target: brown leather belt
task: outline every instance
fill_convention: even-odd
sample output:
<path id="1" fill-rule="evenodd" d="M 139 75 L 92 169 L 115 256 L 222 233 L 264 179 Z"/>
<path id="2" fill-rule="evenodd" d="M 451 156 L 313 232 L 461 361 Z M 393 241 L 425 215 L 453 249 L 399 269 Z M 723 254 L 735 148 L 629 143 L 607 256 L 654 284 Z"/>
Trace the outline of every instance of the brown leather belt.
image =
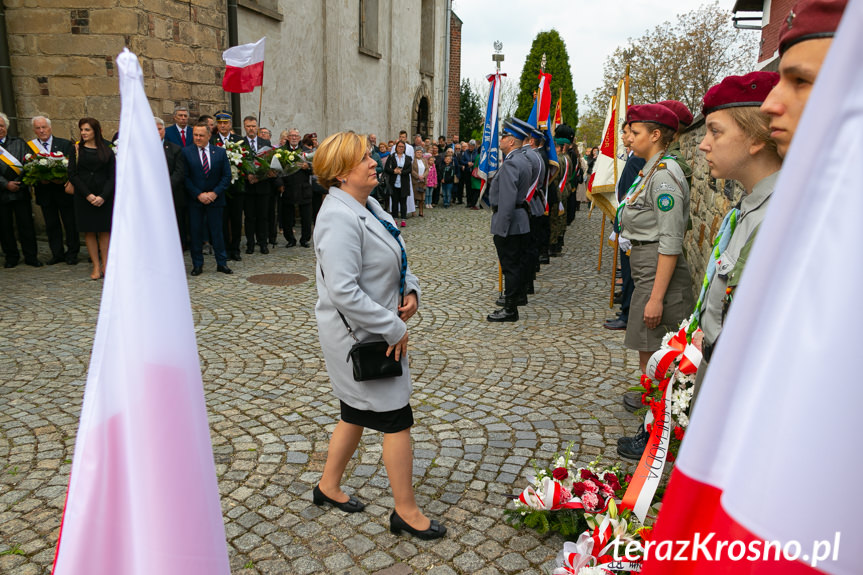
<path id="1" fill-rule="evenodd" d="M 643 246 L 658 243 L 658 240 L 648 241 L 629 240 L 633 246 Z"/>

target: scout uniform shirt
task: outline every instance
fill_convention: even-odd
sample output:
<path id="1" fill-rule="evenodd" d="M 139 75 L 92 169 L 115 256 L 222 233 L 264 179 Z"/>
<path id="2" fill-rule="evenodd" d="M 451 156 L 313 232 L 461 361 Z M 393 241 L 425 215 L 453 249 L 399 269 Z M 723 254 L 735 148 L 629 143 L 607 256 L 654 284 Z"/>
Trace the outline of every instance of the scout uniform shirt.
<path id="1" fill-rule="evenodd" d="M 625 200 L 621 215 L 622 234 L 636 245 L 659 242 L 658 254 L 669 255 L 678 255 L 683 253 L 683 240 L 689 218 L 689 204 L 690 196 L 683 172 L 674 160 L 657 153 L 645 165 L 629 192 Z M 651 171 L 656 164 L 656 168 L 647 183 L 643 180 Z"/>
<path id="2" fill-rule="evenodd" d="M 779 176 L 779 171 L 765 178 L 755 185 L 751 193 L 743 197 L 737 219 L 736 226 L 727 246 L 717 260 L 714 276 L 710 281 L 704 300 L 700 318 L 700 326 L 704 334 L 704 340 L 711 345 L 715 343 L 721 331 L 723 321 L 722 312 L 730 273 L 736 266 L 742 249 L 763 221 L 768 203 Z"/>

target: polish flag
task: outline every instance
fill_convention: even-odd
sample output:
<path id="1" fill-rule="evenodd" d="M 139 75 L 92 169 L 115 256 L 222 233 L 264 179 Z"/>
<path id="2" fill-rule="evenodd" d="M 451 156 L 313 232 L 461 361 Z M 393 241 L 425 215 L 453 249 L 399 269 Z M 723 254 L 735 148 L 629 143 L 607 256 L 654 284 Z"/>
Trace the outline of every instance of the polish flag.
<path id="1" fill-rule="evenodd" d="M 109 258 L 61 528 L 52 574 L 56 575 L 230 575 L 230 569 L 187 283 L 164 153 L 144 89 L 142 72 L 136 56 L 126 49 L 117 59 L 122 107 L 116 173 L 117 191 Z"/>
<path id="2" fill-rule="evenodd" d="M 643 575 L 720 574 L 860 574 L 863 533 L 860 517 L 863 505 L 856 495 L 863 469 L 859 438 L 863 392 L 861 383 L 859 330 L 863 319 L 855 288 L 863 284 L 863 267 L 853 262 L 859 240 L 859 218 L 863 210 L 859 168 L 847 152 L 863 149 L 863 71 L 858 60 L 863 51 L 863 0 L 852 0 L 816 81 L 743 276 L 696 405 L 654 532 Z"/>
<path id="3" fill-rule="evenodd" d="M 223 89 L 228 92 L 237 93 L 245 93 L 252 92 L 256 86 L 262 86 L 264 71 L 265 37 L 254 43 L 241 45 L 229 48 L 223 52 L 222 57 L 226 64 L 226 68 L 222 83 Z"/>

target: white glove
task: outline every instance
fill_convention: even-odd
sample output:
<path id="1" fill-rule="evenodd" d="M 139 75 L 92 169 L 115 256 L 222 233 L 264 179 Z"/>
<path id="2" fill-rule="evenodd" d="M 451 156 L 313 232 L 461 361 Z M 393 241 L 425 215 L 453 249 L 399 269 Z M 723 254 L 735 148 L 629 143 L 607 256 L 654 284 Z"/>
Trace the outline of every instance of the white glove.
<path id="1" fill-rule="evenodd" d="M 625 237 L 621 236 L 619 239 L 618 245 L 621 250 L 626 251 L 630 251 L 632 246 L 631 241 Z"/>
<path id="2" fill-rule="evenodd" d="M 609 242 L 614 243 L 617 237 L 617 233 L 614 231 L 612 231 L 608 239 Z"/>

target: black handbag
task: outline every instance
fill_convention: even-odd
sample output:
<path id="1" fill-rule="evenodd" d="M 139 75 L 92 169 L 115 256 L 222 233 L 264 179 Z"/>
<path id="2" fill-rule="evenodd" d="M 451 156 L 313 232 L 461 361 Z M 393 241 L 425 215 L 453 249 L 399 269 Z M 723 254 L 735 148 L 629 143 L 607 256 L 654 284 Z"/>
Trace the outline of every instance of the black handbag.
<path id="1" fill-rule="evenodd" d="M 343 322 L 349 334 L 356 342 L 351 348 L 346 359 L 352 361 L 354 381 L 364 381 L 402 376 L 403 372 L 400 361 L 395 360 L 395 349 L 388 357 L 386 354 L 389 347 L 386 341 L 380 340 L 361 342 L 357 339 L 342 313 L 338 311 L 339 315 Z"/>
<path id="2" fill-rule="evenodd" d="M 386 354 L 389 347 L 386 341 L 378 340 L 360 342 L 354 333 L 343 314 L 337 311 L 349 334 L 356 342 L 349 351 L 346 361 L 352 361 L 354 381 L 364 381 L 402 376 L 403 370 L 400 361 L 395 360 L 395 349 L 388 357 Z M 323 279 L 324 274 L 321 266 L 321 274 Z"/>

